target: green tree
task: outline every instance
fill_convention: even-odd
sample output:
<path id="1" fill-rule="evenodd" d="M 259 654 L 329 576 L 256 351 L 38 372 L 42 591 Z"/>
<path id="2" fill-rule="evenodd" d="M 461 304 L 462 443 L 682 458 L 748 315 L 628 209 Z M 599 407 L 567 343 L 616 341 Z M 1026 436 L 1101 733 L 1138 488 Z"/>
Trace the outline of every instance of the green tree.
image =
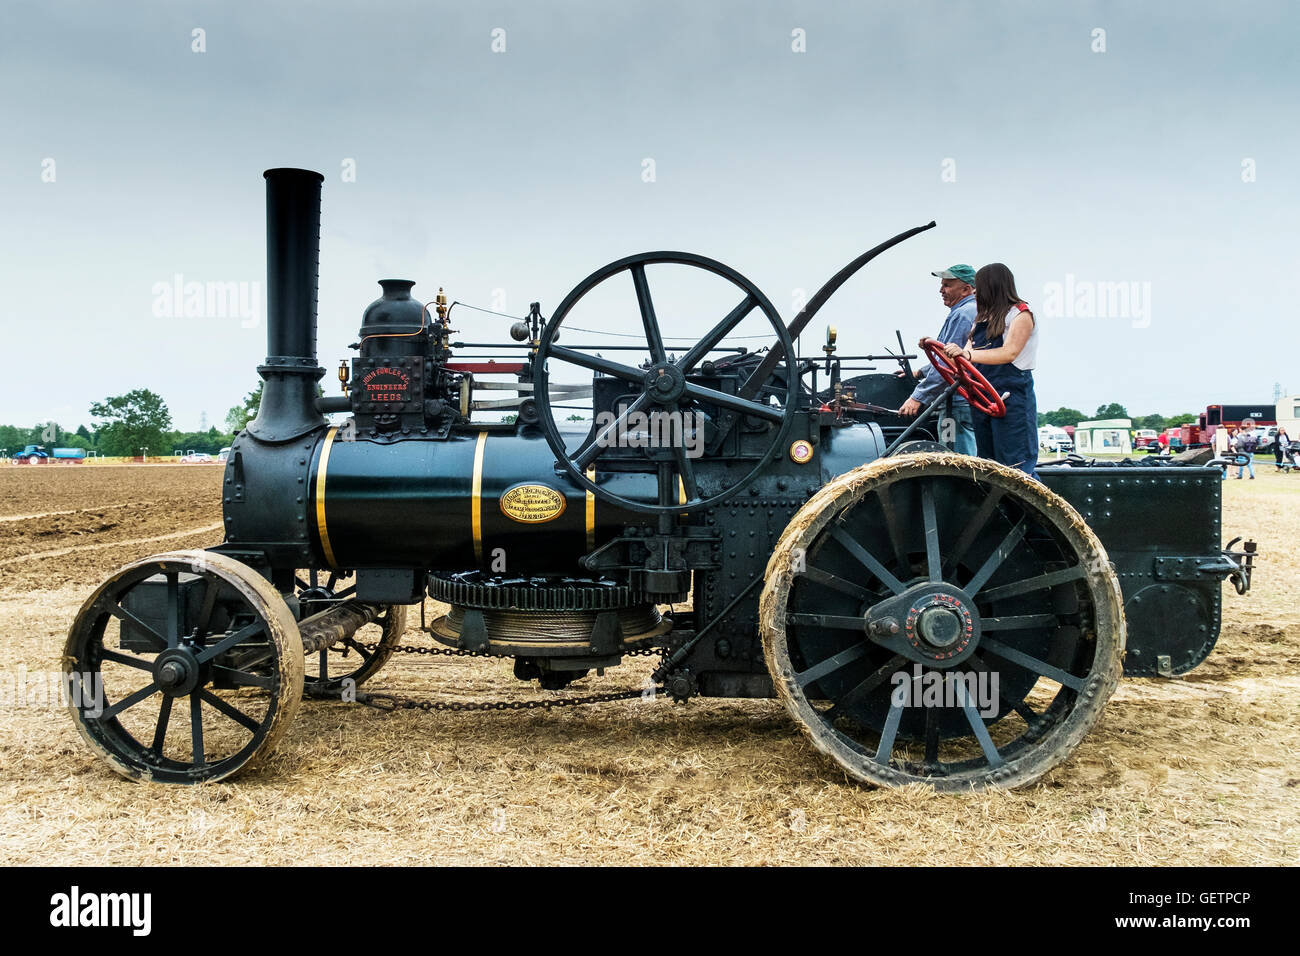
<path id="1" fill-rule="evenodd" d="M 225 419 L 225 424 L 228 431 L 232 433 L 237 433 L 243 430 L 251 420 L 257 416 L 263 393 L 264 381 L 259 381 L 255 390 L 247 394 L 241 404 L 230 408 Z"/>
<path id="2" fill-rule="evenodd" d="M 60 443 L 66 432 L 56 422 L 37 423 L 27 431 L 26 443 L 52 447 Z"/>
<path id="3" fill-rule="evenodd" d="M 1162 431 L 1166 426 L 1164 416 L 1157 414 L 1150 414 L 1132 418 L 1134 429 L 1152 429 L 1158 431 Z"/>
<path id="4" fill-rule="evenodd" d="M 9 425 L 0 426 L 0 448 L 5 449 L 6 455 L 11 456 L 16 452 L 21 451 L 26 443 L 27 429 L 22 429 Z"/>
<path id="5" fill-rule="evenodd" d="M 189 432 L 175 431 L 166 432 L 164 436 L 164 445 L 168 454 L 179 449 L 183 454 L 192 451 L 216 455 L 221 448 L 231 444 L 234 436 L 218 432 L 214 426 L 206 431 Z"/>
<path id="6" fill-rule="evenodd" d="M 103 421 L 96 426 L 100 436 L 99 448 L 103 454 L 111 456 L 133 456 L 141 454 L 141 449 L 148 449 L 145 453 L 155 455 L 169 453 L 164 434 L 172 425 L 171 415 L 162 397 L 146 389 L 135 389 L 123 395 L 108 397 L 105 401 L 92 403 L 89 414 Z"/>
<path id="7" fill-rule="evenodd" d="M 1098 420 L 1124 418 L 1130 418 L 1129 414 L 1125 407 L 1121 404 L 1113 402 L 1099 407 L 1093 417 Z"/>
<path id="8" fill-rule="evenodd" d="M 94 443 L 94 434 L 83 424 L 77 428 L 76 433 L 79 436 L 87 442 L 86 447 L 93 447 Z"/>
<path id="9" fill-rule="evenodd" d="M 1082 420 L 1086 420 L 1086 416 L 1078 410 L 1064 407 L 1038 414 L 1038 426 L 1051 425 L 1061 427 L 1068 425 L 1075 425 Z"/>

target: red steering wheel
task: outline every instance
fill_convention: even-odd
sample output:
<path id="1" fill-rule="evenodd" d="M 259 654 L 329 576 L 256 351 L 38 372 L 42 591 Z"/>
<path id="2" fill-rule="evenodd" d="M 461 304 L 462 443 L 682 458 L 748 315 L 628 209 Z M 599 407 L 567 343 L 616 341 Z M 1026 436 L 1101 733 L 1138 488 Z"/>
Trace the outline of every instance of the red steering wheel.
<path id="1" fill-rule="evenodd" d="M 931 363 L 946 383 L 959 382 L 957 390 L 973 407 L 990 416 L 1000 418 L 1005 416 L 1006 408 L 1002 397 L 986 378 L 964 356 L 959 355 L 950 360 L 944 352 L 944 343 L 932 338 L 925 338 L 921 344 Z"/>

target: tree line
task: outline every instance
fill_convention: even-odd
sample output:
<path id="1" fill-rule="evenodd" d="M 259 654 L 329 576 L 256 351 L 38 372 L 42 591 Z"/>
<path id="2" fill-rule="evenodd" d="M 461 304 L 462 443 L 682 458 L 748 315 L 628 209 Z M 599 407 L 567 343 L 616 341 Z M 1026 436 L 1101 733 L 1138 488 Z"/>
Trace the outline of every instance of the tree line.
<path id="1" fill-rule="evenodd" d="M 1080 410 L 1064 407 L 1051 411 L 1038 413 L 1038 426 L 1051 425 L 1061 427 L 1068 425 L 1073 426 L 1083 421 L 1114 419 L 1131 419 L 1133 429 L 1153 429 L 1160 432 L 1167 428 L 1195 422 L 1199 416 L 1192 413 L 1185 413 L 1166 417 L 1159 414 L 1132 416 L 1122 404 L 1110 403 L 1099 407 L 1091 417 Z"/>
<path id="2" fill-rule="evenodd" d="M 55 422 L 39 423 L 31 427 L 0 425 L 0 447 L 9 457 L 31 444 L 49 450 L 55 447 L 84 449 L 107 457 L 162 456 L 181 450 L 183 454 L 192 451 L 213 454 L 230 445 L 235 437 L 257 413 L 261 401 L 262 385 L 259 381 L 258 387 L 246 395 L 241 403 L 228 409 L 223 430 L 213 426 L 206 431 L 185 431 L 173 429 L 171 413 L 161 396 L 151 390 L 140 388 L 90 404 L 88 412 L 94 423 L 89 427 L 83 423 L 72 431 Z"/>

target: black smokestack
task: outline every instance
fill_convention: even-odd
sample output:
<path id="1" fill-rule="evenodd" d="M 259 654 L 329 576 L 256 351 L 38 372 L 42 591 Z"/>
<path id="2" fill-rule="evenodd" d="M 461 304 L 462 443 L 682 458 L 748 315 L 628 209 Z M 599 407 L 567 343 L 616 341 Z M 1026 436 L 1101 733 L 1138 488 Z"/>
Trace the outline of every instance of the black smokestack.
<path id="1" fill-rule="evenodd" d="M 273 442 L 289 441 L 325 424 L 323 416 L 315 409 L 316 384 L 325 372 L 317 363 L 316 350 L 321 187 L 324 176 L 314 171 L 295 169 L 273 169 L 265 172 L 267 204 L 267 359 L 258 369 L 265 382 L 262 401 L 257 418 L 249 424 L 248 431 L 261 440 Z"/>

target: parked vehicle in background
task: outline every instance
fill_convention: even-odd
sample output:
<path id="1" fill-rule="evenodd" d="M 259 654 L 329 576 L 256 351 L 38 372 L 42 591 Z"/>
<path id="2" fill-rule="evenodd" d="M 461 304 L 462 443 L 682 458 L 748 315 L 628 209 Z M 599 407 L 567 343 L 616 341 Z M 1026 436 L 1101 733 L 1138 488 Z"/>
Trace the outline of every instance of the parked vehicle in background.
<path id="1" fill-rule="evenodd" d="M 1182 450 L 1181 426 L 1172 426 L 1165 429 L 1159 436 L 1158 440 L 1161 445 L 1170 452 L 1175 453 Z"/>
<path id="2" fill-rule="evenodd" d="M 217 460 L 213 456 L 207 453 L 197 452 L 192 452 L 179 458 L 181 463 L 213 463 Z"/>
<path id="3" fill-rule="evenodd" d="M 1256 427 L 1250 430 L 1254 435 L 1257 441 L 1256 448 L 1256 454 L 1273 454 L 1274 446 L 1276 440 L 1277 430 L 1277 425 L 1265 427 Z"/>
<path id="4" fill-rule="evenodd" d="M 1214 446 L 1223 447 L 1216 439 L 1218 430 L 1231 428 L 1236 433 L 1243 425 L 1251 429 L 1276 427 L 1276 407 L 1271 405 L 1216 405 L 1208 405 L 1205 412 L 1199 415 L 1197 423 L 1181 426 L 1184 448 Z"/>
<path id="5" fill-rule="evenodd" d="M 1225 427 L 1238 427 L 1248 421 L 1255 427 L 1276 425 L 1275 417 L 1276 409 L 1274 405 L 1225 405 L 1207 405 L 1206 414 L 1206 425 L 1221 425 Z"/>
<path id="6" fill-rule="evenodd" d="M 82 463 L 86 457 L 86 453 L 85 449 L 79 448 L 57 447 L 53 449 L 53 459 L 58 462 L 63 463 Z"/>
<path id="7" fill-rule="evenodd" d="M 228 446 L 220 449 L 217 460 L 222 463 L 225 463 L 228 459 L 232 448 Z"/>
<path id="8" fill-rule="evenodd" d="M 1218 429 L 1218 425 L 1207 427 L 1205 423 L 1206 417 L 1203 413 L 1197 423 L 1185 424 L 1179 427 L 1179 450 L 1211 446 L 1213 441 L 1214 429 Z"/>
<path id="9" fill-rule="evenodd" d="M 1133 446 L 1135 450 L 1141 449 L 1149 451 L 1155 451 L 1160 447 L 1159 434 L 1155 429 L 1138 429 L 1133 432 Z"/>
<path id="10" fill-rule="evenodd" d="M 1072 452 L 1074 448 L 1074 442 L 1070 435 L 1061 427 L 1049 425 L 1045 425 L 1038 429 L 1039 444 L 1041 449 L 1053 452 Z"/>
<path id="11" fill-rule="evenodd" d="M 19 453 L 15 455 L 13 460 L 15 464 L 38 464 L 43 463 L 48 459 L 48 455 L 41 446 L 33 444 L 29 444 Z"/>

